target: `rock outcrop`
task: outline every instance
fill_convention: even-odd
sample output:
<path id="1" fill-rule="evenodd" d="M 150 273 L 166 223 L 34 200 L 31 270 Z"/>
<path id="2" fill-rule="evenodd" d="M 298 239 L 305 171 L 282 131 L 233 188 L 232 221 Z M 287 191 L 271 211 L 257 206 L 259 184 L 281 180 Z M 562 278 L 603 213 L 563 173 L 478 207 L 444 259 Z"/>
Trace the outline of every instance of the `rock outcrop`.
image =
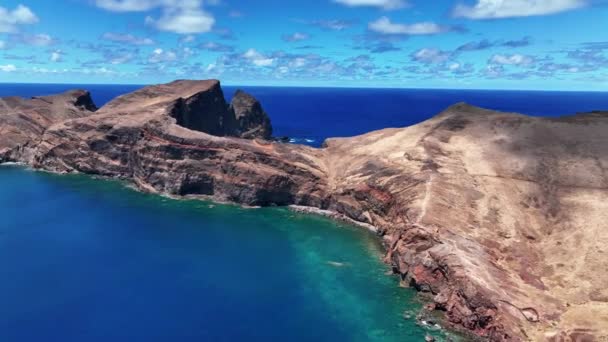
<path id="1" fill-rule="evenodd" d="M 463 104 L 454 105 L 432 119 L 411 127 L 377 131 L 353 138 L 328 139 L 323 149 L 228 137 L 221 92 L 218 81 L 181 81 L 147 88 L 116 99 L 95 112 L 76 106 L 66 105 L 61 96 L 46 101 L 70 107 L 70 114 L 60 111 L 56 114 L 63 119 L 43 121 L 25 135 L 14 134 L 12 127 L 27 127 L 41 109 L 31 111 L 25 103 L 4 99 L 0 108 L 0 149 L 3 161 L 16 161 L 54 172 L 80 172 L 130 180 L 142 190 L 181 196 L 201 197 L 258 206 L 277 205 L 299 205 L 327 210 L 376 227 L 387 245 L 386 260 L 406 283 L 431 296 L 434 309 L 445 311 L 447 322 L 494 341 L 578 341 L 608 338 L 608 260 L 606 253 L 608 239 L 608 113 L 600 112 L 557 118 L 540 118 L 490 111 Z M 266 126 L 256 101 L 239 95 L 228 112 L 235 111 L 235 123 L 241 113 L 253 113 L 250 123 Z M 219 133 L 212 136 L 200 130 Z"/>
<path id="2" fill-rule="evenodd" d="M 243 138 L 259 138 L 269 140 L 272 136 L 272 128 L 270 120 L 267 114 L 263 109 L 259 101 L 252 96 L 238 89 L 231 102 L 230 109 L 234 114 L 238 123 L 239 135 Z"/>
<path id="3" fill-rule="evenodd" d="M 22 153 L 24 149 L 37 143 L 46 129 L 56 123 L 75 118 L 85 117 L 94 113 L 97 109 L 92 100 L 89 92 L 82 90 L 71 90 L 59 95 L 34 97 L 30 99 L 15 97 L 0 98 L 0 160 L 21 159 L 17 154 Z"/>
<path id="4" fill-rule="evenodd" d="M 248 139 L 258 138 L 268 140 L 272 138 L 272 128 L 269 117 L 264 111 L 260 103 L 252 96 L 240 90 L 236 92 L 230 104 L 226 102 L 220 83 L 216 80 L 198 81 L 179 80 L 168 84 L 150 86 L 119 97 L 104 106 L 104 112 L 114 112 L 119 111 L 128 112 L 145 108 L 156 108 L 169 113 L 171 117 L 175 118 L 177 124 L 188 129 L 202 132 L 217 136 L 230 136 Z"/>

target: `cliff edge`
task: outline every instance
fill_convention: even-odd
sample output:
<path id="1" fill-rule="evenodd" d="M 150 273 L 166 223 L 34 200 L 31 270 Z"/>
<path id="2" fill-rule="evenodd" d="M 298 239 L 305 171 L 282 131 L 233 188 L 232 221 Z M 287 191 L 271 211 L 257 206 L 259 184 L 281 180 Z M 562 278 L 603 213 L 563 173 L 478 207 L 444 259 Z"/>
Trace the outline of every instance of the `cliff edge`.
<path id="1" fill-rule="evenodd" d="M 328 210 L 376 227 L 387 247 L 386 259 L 403 281 L 432 297 L 433 309 L 444 311 L 450 323 L 493 341 L 575 341 L 608 339 L 608 260 L 605 249 L 608 243 L 608 113 L 598 112 L 555 118 L 541 118 L 486 110 L 465 104 L 456 104 L 433 118 L 412 127 L 386 129 L 351 138 L 328 139 L 323 149 L 267 141 L 272 128 L 257 99 L 239 94 L 231 107 L 225 101 L 218 81 L 206 81 L 181 81 L 149 87 L 120 97 L 98 110 L 81 96 L 67 95 L 28 100 L 12 98 L 0 100 L 0 161 L 13 161 L 54 172 L 80 172 L 130 180 L 142 190 L 181 196 L 201 197 L 258 206 L 277 205 L 299 205 Z"/>

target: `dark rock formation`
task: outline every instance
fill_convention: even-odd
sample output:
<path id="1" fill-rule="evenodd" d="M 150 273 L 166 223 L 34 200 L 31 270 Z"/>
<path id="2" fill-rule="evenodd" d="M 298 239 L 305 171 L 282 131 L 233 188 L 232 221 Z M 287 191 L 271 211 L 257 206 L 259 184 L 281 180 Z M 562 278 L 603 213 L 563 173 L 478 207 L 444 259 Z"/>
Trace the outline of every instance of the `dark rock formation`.
<path id="1" fill-rule="evenodd" d="M 29 101 L 12 98 L 0 100 L 0 155 L 3 161 L 16 161 L 54 172 L 81 172 L 130 180 L 142 190 L 181 196 L 195 196 L 252 205 L 299 205 L 323 209 L 375 227 L 387 246 L 386 260 L 403 281 L 432 296 L 434 309 L 445 311 L 447 320 L 456 326 L 493 340 L 558 340 L 607 337 L 608 308 L 606 304 L 608 276 L 605 248 L 608 244 L 608 114 L 599 112 L 552 119 L 489 111 L 463 104 L 455 105 L 430 120 L 408 128 L 382 130 L 351 138 L 329 139 L 323 149 L 267 141 L 215 136 L 188 128 L 208 129 L 220 135 L 230 135 L 223 97 L 217 81 L 181 81 L 152 87 L 118 98 L 94 113 L 73 94 Z M 254 100 L 239 94 L 233 110 L 255 117 L 244 126 L 266 125 Z M 198 115 L 210 119 L 210 124 L 198 119 Z"/>
<path id="2" fill-rule="evenodd" d="M 234 114 L 238 123 L 238 128 L 240 133 L 240 137 L 249 139 L 254 138 L 259 138 L 269 140 L 272 136 L 272 127 L 268 116 L 257 99 L 250 95 L 238 89 L 231 102 L 230 109 Z"/>

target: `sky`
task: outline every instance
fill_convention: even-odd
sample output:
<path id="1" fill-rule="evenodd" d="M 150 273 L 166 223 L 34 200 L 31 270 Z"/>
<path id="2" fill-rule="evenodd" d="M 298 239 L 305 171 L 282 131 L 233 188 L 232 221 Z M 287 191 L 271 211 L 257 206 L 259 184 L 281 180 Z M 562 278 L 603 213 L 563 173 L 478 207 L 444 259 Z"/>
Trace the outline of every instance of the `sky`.
<path id="1" fill-rule="evenodd" d="M 608 91 L 608 0 L 52 0 L 0 0 L 0 82 L 98 84 L 146 84 L 167 82 L 176 79 L 201 79 L 216 78 L 228 85 L 375 87 Z"/>

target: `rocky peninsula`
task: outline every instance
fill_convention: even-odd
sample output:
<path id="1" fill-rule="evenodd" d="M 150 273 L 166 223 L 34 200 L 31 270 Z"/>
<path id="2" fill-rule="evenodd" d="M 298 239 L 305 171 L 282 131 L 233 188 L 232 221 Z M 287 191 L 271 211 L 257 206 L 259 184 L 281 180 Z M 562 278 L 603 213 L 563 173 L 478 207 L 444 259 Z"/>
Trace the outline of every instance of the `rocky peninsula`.
<path id="1" fill-rule="evenodd" d="M 243 92 L 237 92 L 230 104 L 226 102 L 218 80 L 176 82 L 152 86 L 118 97 L 98 110 L 87 91 L 80 90 L 29 99 L 14 97 L 0 99 L 0 162 L 20 162 L 37 169 L 61 173 L 78 172 L 128 180 L 144 191 L 233 202 L 251 206 L 292 205 L 320 209 L 375 228 L 387 247 L 386 261 L 405 283 L 430 296 L 433 310 L 444 311 L 448 323 L 492 341 L 594 341 L 608 338 L 608 187 L 608 112 L 595 112 L 555 118 L 541 118 L 487 110 L 460 103 L 420 124 L 404 128 L 390 128 L 355 137 L 328 139 L 321 149 L 270 141 L 273 126 L 258 100 Z"/>

